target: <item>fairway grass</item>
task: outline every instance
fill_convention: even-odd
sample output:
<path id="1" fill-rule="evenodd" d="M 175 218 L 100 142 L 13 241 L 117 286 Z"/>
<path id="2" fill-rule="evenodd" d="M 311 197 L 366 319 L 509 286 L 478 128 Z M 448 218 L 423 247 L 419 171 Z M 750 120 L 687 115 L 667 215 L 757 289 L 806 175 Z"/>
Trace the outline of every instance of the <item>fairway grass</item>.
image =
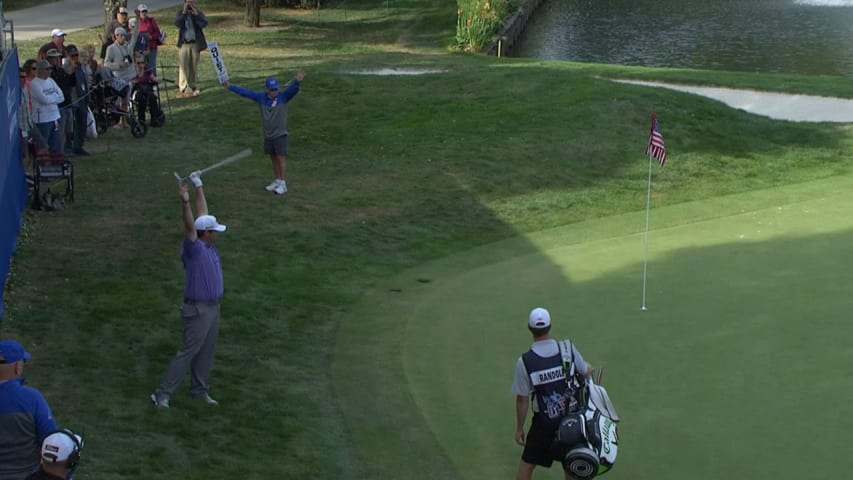
<path id="1" fill-rule="evenodd" d="M 853 437 L 841 420 L 853 411 L 846 399 L 853 395 L 853 381 L 845 371 L 853 354 L 844 333 L 853 301 L 846 292 L 853 276 L 840 261 L 853 255 L 853 219 L 847 214 L 853 177 L 840 177 L 651 210 L 648 311 L 640 312 L 644 210 L 520 236 L 414 268 L 383 284 L 366 297 L 358 312 L 363 322 L 341 326 L 335 374 L 348 399 L 391 378 L 406 379 L 399 391 L 379 397 L 363 396 L 368 403 L 351 405 L 347 420 L 367 451 L 377 451 L 388 432 L 398 431 L 418 442 L 403 446 L 436 455 L 445 471 L 426 474 L 412 466 L 376 460 L 378 478 L 512 478 L 521 449 L 514 444 L 514 398 L 509 389 L 515 360 L 531 343 L 524 323 L 529 309 L 540 304 L 551 309 L 556 337 L 571 337 L 594 366 L 605 365 L 605 382 L 622 417 L 619 460 L 610 478 L 718 479 L 724 467 L 732 479 L 842 478 L 853 466 L 845 451 Z M 392 413 L 411 401 L 420 413 L 403 423 Z M 389 364 L 387 358 L 403 358 L 399 368 Z M 557 471 L 543 478 L 563 478 Z M 790 462 L 804 456 L 809 462 Z"/>

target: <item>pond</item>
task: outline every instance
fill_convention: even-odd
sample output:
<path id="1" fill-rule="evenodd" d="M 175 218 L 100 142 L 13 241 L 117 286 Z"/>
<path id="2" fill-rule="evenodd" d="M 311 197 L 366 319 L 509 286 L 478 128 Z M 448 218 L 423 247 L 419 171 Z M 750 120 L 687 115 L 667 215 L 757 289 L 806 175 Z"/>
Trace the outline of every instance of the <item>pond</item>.
<path id="1" fill-rule="evenodd" d="M 723 70 L 853 76 L 853 0 L 546 0 L 532 18 L 522 37 L 510 53 L 514 56 L 521 57 L 657 67 L 682 67 Z"/>

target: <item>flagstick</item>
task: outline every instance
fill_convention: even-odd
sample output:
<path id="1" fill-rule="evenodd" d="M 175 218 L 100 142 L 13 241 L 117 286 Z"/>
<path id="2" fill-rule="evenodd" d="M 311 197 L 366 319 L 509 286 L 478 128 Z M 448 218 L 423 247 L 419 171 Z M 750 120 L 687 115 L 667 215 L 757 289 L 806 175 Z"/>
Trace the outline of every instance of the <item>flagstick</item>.
<path id="1" fill-rule="evenodd" d="M 647 192 L 647 199 L 646 218 L 644 242 L 643 276 L 642 279 L 642 302 L 641 311 L 647 311 L 646 302 L 646 289 L 647 267 L 648 240 L 649 226 L 650 202 L 651 181 L 652 165 L 652 155 L 649 155 L 648 185 Z"/>

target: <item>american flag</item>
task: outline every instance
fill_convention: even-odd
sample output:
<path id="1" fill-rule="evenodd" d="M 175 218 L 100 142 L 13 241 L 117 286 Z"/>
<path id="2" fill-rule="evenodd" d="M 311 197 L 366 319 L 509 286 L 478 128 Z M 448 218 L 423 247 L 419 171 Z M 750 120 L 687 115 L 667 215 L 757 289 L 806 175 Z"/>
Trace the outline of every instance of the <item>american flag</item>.
<path id="1" fill-rule="evenodd" d="M 649 140 L 646 152 L 646 155 L 654 157 L 658 160 L 661 167 L 664 166 L 666 159 L 666 150 L 664 142 L 656 115 L 656 113 L 652 113 L 651 121 L 651 128 Z"/>

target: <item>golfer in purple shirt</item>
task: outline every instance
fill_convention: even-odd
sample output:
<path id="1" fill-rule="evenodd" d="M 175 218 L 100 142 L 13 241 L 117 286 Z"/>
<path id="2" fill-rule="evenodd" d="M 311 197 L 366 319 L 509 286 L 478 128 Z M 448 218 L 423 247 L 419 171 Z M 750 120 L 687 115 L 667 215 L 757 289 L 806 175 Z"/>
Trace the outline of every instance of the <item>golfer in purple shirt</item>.
<path id="1" fill-rule="evenodd" d="M 208 382 L 213 362 L 220 321 L 220 300 L 223 294 L 223 279 L 221 263 L 215 246 L 218 234 L 226 230 L 226 226 L 218 223 L 214 216 L 209 215 L 199 172 L 193 172 L 189 177 L 195 187 L 195 200 L 198 217 L 194 220 L 187 187 L 182 181 L 179 186 L 179 194 L 182 201 L 182 214 L 185 233 L 182 248 L 182 257 L 186 281 L 181 315 L 183 320 L 183 339 L 181 347 L 171 362 L 160 385 L 150 398 L 156 407 L 168 408 L 171 395 L 181 382 L 188 368 L 190 369 L 190 395 L 212 405 L 219 404 L 209 394 Z"/>

